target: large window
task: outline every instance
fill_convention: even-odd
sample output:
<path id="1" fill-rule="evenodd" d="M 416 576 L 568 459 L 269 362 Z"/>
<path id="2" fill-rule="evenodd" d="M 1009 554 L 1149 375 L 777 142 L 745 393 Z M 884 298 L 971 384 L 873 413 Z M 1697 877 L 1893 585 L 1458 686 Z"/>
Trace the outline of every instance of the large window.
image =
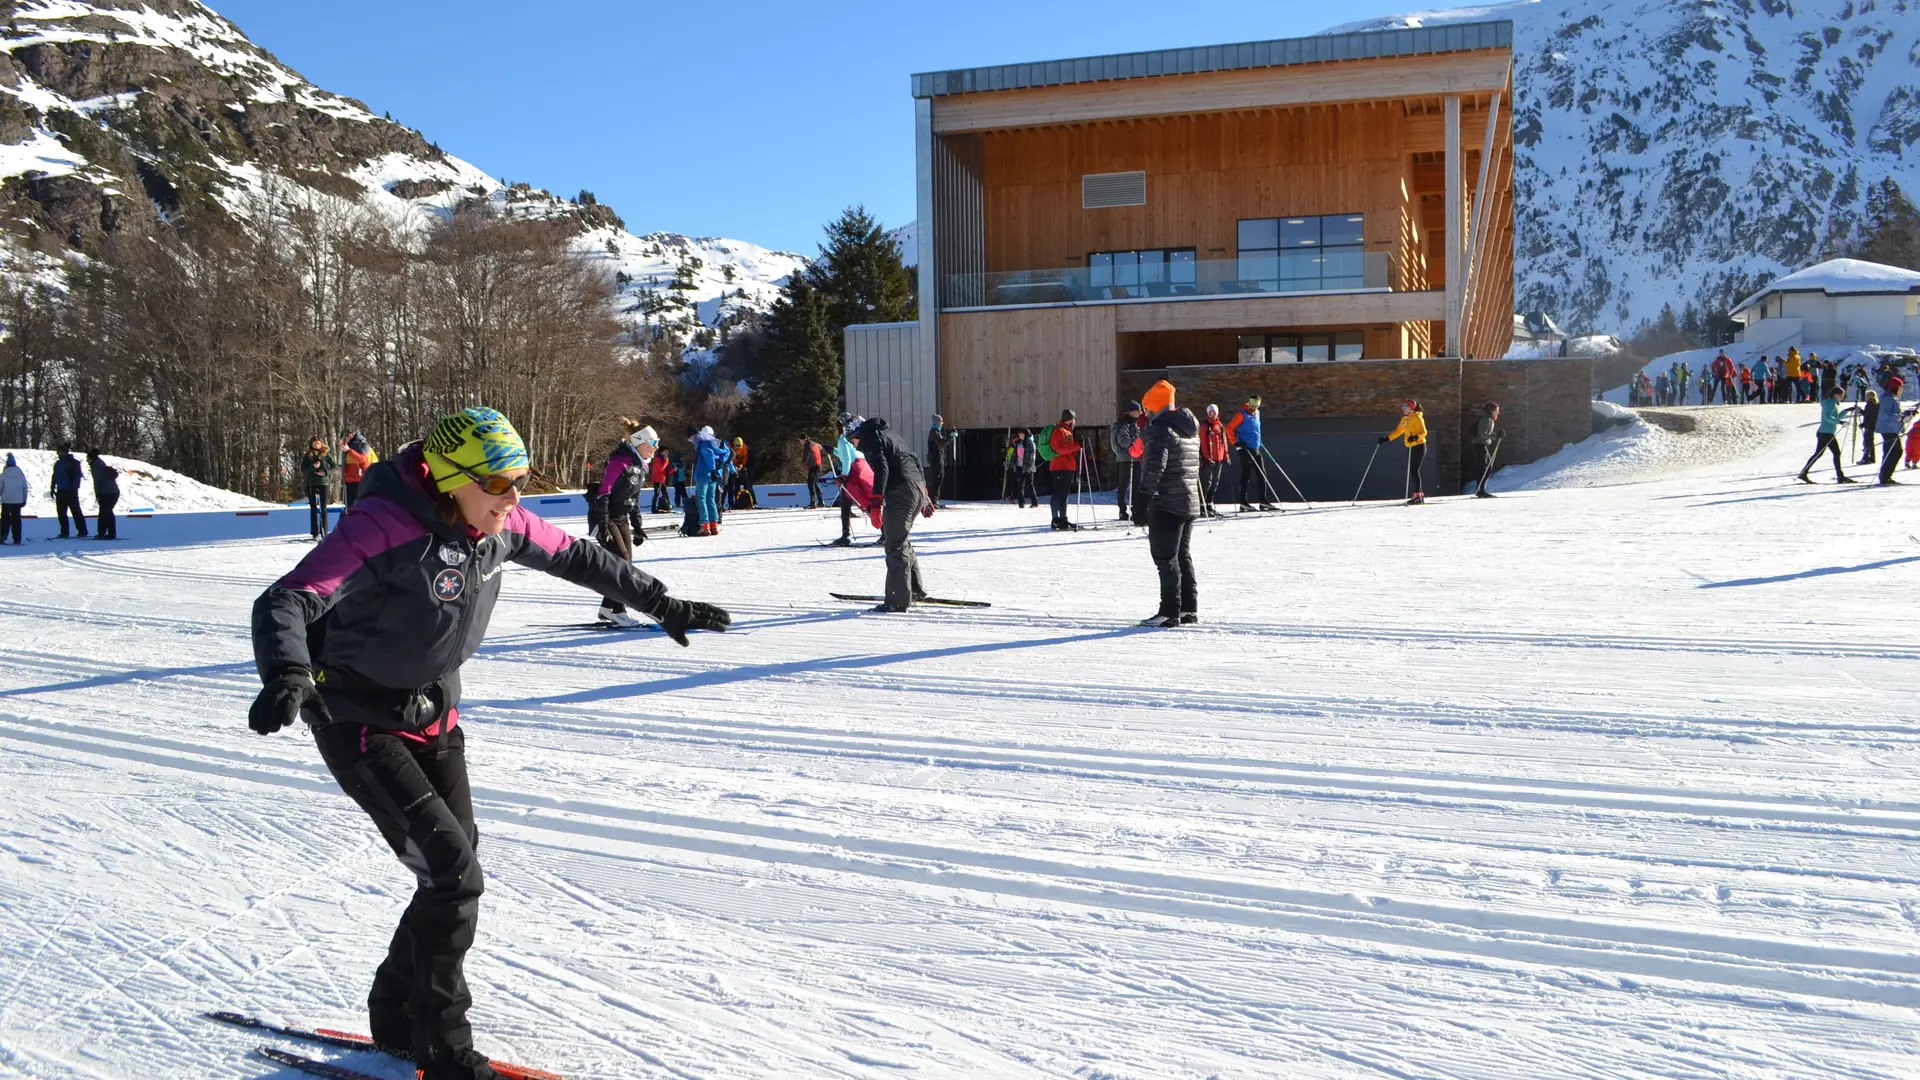
<path id="1" fill-rule="evenodd" d="M 1097 299 L 1183 295 L 1197 292 L 1195 248 L 1175 248 L 1125 251 L 1095 252 L 1088 255 L 1089 283 Z"/>
<path id="2" fill-rule="evenodd" d="M 1243 286 L 1266 291 L 1312 291 L 1365 287 L 1363 214 L 1338 214 L 1320 216 L 1240 220 L 1238 224 L 1238 276 Z"/>
<path id="3" fill-rule="evenodd" d="M 1274 363 L 1317 362 L 1359 360 L 1364 358 L 1363 334 L 1360 330 L 1321 334 L 1282 334 L 1240 335 L 1236 341 L 1236 359 L 1238 363 Z"/>

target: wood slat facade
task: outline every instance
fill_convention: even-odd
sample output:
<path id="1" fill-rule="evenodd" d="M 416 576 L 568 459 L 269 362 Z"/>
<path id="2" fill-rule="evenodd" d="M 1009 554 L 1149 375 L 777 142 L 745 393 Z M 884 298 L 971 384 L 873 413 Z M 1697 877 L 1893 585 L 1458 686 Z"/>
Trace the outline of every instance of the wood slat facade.
<path id="1" fill-rule="evenodd" d="M 960 429 L 995 429 L 1049 422 L 1066 406 L 1104 417 L 1119 407 L 1126 372 L 1235 362 L 1237 338 L 1248 335 L 1341 335 L 1374 360 L 1427 358 L 1448 351 L 1456 382 L 1459 359 L 1503 355 L 1512 327 L 1511 24 L 1490 23 L 1423 37 L 1400 32 L 1222 47 L 1222 57 L 1276 57 L 1271 66 L 1179 67 L 1214 50 L 1189 50 L 915 76 L 920 163 L 921 367 L 936 372 L 939 412 Z M 1081 270 L 1094 252 L 1192 248 L 1197 261 L 1230 264 L 1239 257 L 1237 228 L 1244 219 L 1364 214 L 1363 251 L 1387 266 L 1384 287 L 1313 293 L 1121 297 L 1002 307 L 989 279 L 1005 272 Z M 1083 208 L 1083 176 L 1136 171 L 1145 174 L 1145 205 Z"/>

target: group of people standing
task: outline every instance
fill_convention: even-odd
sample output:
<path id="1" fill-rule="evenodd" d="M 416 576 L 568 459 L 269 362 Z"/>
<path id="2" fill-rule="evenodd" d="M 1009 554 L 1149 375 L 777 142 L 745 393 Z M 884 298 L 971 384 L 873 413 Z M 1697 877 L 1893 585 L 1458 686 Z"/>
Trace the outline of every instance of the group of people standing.
<path id="1" fill-rule="evenodd" d="M 1824 400 L 1830 388 L 1839 384 L 1859 402 L 1875 384 L 1883 385 L 1889 374 L 1898 372 L 1895 363 L 1883 359 L 1875 370 L 1863 361 L 1844 365 L 1810 352 L 1803 357 L 1797 347 L 1790 347 L 1784 356 L 1759 356 L 1750 363 L 1734 361 L 1723 349 L 1696 377 L 1690 365 L 1674 360 L 1666 371 L 1649 376 L 1645 371 L 1637 373 L 1628 386 L 1628 405 L 1637 407 L 1685 405 L 1696 391 L 1698 404 L 1807 403 Z"/>
<path id="2" fill-rule="evenodd" d="M 100 540 L 118 540 L 115 509 L 120 498 L 119 470 L 106 463 L 97 449 L 89 451 L 84 471 L 79 459 L 73 455 L 71 445 L 64 443 L 59 446 L 49 485 L 60 527 L 58 539 L 89 538 L 87 519 L 79 500 L 83 481 L 90 480 L 96 503 L 96 527 L 92 538 Z M 23 517 L 30 490 L 26 476 L 13 454 L 8 454 L 4 467 L 0 467 L 0 543 L 23 544 Z"/>
<path id="3" fill-rule="evenodd" d="M 319 436 L 313 437 L 295 467 L 309 508 L 311 540 L 318 542 L 329 532 L 329 510 L 332 500 L 332 487 L 336 475 L 340 480 L 342 501 L 345 508 L 351 508 L 358 499 L 367 469 L 380 459 L 363 434 L 352 430 L 341 437 L 338 445 L 341 455 L 336 461 L 327 440 Z"/>
<path id="4" fill-rule="evenodd" d="M 1260 395 L 1251 395 L 1224 421 L 1218 404 L 1207 404 L 1204 418 L 1198 418 L 1196 472 L 1202 517 L 1220 517 L 1220 488 L 1229 460 L 1238 467 L 1238 510 L 1244 513 L 1278 511 L 1274 474 L 1286 475 L 1263 442 Z M 1035 475 L 1044 469 L 1049 475 L 1053 530 L 1070 531 L 1078 527 L 1066 516 L 1071 495 L 1096 486 L 1085 458 L 1089 448 L 1077 440 L 1075 411 L 1066 408 L 1059 421 L 1035 435 L 1025 428 L 1013 429 L 1003 456 L 1003 494 L 1019 507 L 1036 506 Z M 1133 514 L 1133 494 L 1142 482 L 1147 450 L 1146 434 L 1155 414 L 1145 398 L 1130 403 L 1108 430 L 1108 449 L 1115 473 L 1114 490 L 1120 520 L 1144 527 L 1151 523 Z M 1405 498 L 1414 505 L 1426 501 L 1421 476 L 1429 435 L 1423 409 L 1417 400 L 1404 400 L 1399 424 L 1376 442 L 1401 441 L 1408 449 Z M 1499 405 L 1487 401 L 1475 423 L 1472 442 L 1478 460 L 1471 462 L 1478 497 L 1492 497 L 1485 487 L 1505 432 L 1498 427 Z"/>

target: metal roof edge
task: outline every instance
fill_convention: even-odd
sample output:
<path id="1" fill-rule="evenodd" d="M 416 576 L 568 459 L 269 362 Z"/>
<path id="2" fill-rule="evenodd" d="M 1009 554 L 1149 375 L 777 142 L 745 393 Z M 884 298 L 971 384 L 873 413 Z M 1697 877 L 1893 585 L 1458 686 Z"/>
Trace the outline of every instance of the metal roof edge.
<path id="1" fill-rule="evenodd" d="M 913 98 L 927 98 L 985 90 L 1018 89 L 1183 74 L 1276 67 L 1347 60 L 1428 55 L 1513 47 L 1513 21 L 1488 20 L 1431 27 L 1416 27 L 1102 55 L 916 73 L 909 79 Z"/>

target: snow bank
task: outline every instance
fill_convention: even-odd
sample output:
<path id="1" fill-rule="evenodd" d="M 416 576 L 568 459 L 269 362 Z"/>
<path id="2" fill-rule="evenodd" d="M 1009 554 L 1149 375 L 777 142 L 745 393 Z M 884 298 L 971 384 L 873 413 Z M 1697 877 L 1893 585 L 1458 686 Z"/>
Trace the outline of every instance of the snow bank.
<path id="1" fill-rule="evenodd" d="M 1803 455 L 1811 444 L 1804 431 L 1817 423 L 1818 409 L 1813 405 L 1725 406 L 1632 410 L 1606 402 L 1595 402 L 1596 413 L 1625 423 L 1568 446 L 1541 461 L 1499 469 L 1495 486 L 1508 491 L 1600 487 L 1669 479 L 1706 468 L 1737 463 L 1752 472 L 1776 472 L 1799 465 L 1795 453 Z"/>
<path id="2" fill-rule="evenodd" d="M 163 513 L 214 510 L 256 509 L 271 505 L 244 495 L 205 484 L 181 474 L 141 460 L 103 454 L 101 459 L 120 471 L 119 484 L 122 495 L 116 513 L 150 510 Z M 30 488 L 25 514 L 52 517 L 54 508 L 50 492 L 51 473 L 58 453 L 51 450 L 0 450 L 0 463 L 7 454 L 13 455 L 26 476 Z M 81 502 L 89 517 L 97 510 L 85 457 L 76 452 L 86 476 L 82 483 Z"/>

